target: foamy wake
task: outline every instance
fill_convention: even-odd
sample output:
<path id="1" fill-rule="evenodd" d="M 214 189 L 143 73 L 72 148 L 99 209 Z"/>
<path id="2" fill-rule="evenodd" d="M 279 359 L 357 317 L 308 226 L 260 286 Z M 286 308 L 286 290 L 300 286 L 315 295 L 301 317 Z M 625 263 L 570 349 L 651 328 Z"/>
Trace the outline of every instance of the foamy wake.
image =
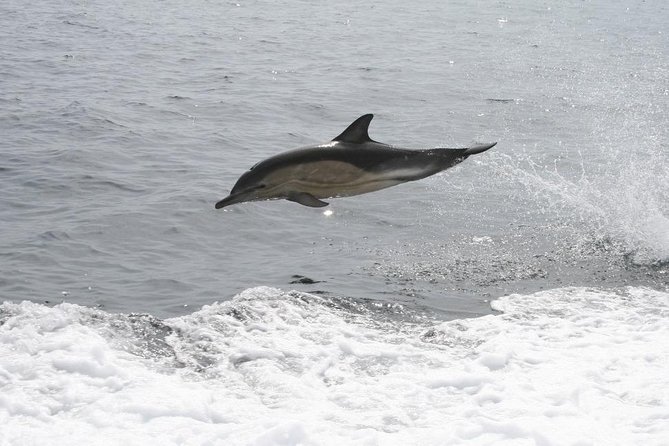
<path id="1" fill-rule="evenodd" d="M 268 287 L 247 290 L 229 302 L 207 306 L 192 315 L 162 321 L 146 316 L 111 314 L 70 304 L 49 307 L 32 303 L 3 303 L 0 311 L 0 445 L 150 444 L 293 445 L 391 444 L 544 445 L 586 444 L 617 445 L 660 445 L 669 442 L 669 294 L 637 287 L 618 292 L 573 288 L 503 297 L 492 304 L 504 314 L 438 323 L 426 316 L 402 308 L 336 301 L 301 293 L 285 293 Z"/>

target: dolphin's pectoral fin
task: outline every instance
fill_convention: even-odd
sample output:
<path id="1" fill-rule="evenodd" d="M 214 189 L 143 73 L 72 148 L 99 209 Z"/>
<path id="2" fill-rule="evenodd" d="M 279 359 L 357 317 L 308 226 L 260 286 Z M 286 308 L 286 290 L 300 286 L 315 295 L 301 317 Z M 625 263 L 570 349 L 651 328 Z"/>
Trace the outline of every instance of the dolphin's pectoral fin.
<path id="1" fill-rule="evenodd" d="M 312 195 L 306 192 L 291 192 L 287 198 L 288 201 L 292 201 L 309 207 L 323 207 L 328 205 L 329 203 L 323 201 L 318 199 Z"/>

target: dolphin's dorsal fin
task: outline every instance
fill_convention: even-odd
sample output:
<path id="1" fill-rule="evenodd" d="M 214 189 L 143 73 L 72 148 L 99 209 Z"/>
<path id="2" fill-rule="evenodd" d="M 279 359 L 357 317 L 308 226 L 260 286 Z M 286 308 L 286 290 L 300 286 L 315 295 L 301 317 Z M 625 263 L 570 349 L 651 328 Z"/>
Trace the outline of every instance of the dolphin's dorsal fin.
<path id="1" fill-rule="evenodd" d="M 333 141 L 337 141 L 353 143 L 363 143 L 372 141 L 368 134 L 368 128 L 373 117 L 373 114 L 367 114 L 360 117 L 347 127 L 347 129 L 338 136 L 333 139 Z"/>

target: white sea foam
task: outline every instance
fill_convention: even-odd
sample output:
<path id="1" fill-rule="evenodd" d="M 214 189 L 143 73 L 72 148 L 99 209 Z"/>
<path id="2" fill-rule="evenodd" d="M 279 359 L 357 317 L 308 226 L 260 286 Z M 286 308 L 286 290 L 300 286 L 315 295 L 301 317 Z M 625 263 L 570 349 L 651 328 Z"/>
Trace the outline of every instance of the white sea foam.
<path id="1" fill-rule="evenodd" d="M 365 305 L 266 288 L 249 289 L 229 302 L 207 306 L 188 316 L 161 321 L 147 316 L 117 315 L 69 304 L 50 307 L 28 302 L 1 304 L 0 319 L 0 444 L 14 445 L 121 444 L 178 444 L 327 445 L 356 444 L 593 445 L 668 444 L 669 432 L 669 294 L 637 287 L 615 292 L 579 288 L 557 289 L 529 295 L 510 295 L 493 302 L 500 315 L 438 323 L 424 315 L 381 305 Z"/>

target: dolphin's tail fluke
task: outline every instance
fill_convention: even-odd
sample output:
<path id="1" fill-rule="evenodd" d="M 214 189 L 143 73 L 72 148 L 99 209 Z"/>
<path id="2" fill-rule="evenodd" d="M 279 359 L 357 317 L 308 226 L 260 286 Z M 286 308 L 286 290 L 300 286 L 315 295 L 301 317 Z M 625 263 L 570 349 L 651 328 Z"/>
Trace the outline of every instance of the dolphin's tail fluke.
<path id="1" fill-rule="evenodd" d="M 464 154 L 468 156 L 481 153 L 493 147 L 498 143 L 496 142 L 489 144 L 481 144 L 470 147 L 465 149 Z"/>
<path id="2" fill-rule="evenodd" d="M 465 148 L 442 148 L 430 149 L 424 152 L 430 156 L 436 156 L 439 160 L 439 170 L 444 170 L 454 166 L 460 163 L 466 159 L 471 155 L 478 154 L 488 150 L 497 144 L 496 142 L 489 144 L 480 144 Z"/>

